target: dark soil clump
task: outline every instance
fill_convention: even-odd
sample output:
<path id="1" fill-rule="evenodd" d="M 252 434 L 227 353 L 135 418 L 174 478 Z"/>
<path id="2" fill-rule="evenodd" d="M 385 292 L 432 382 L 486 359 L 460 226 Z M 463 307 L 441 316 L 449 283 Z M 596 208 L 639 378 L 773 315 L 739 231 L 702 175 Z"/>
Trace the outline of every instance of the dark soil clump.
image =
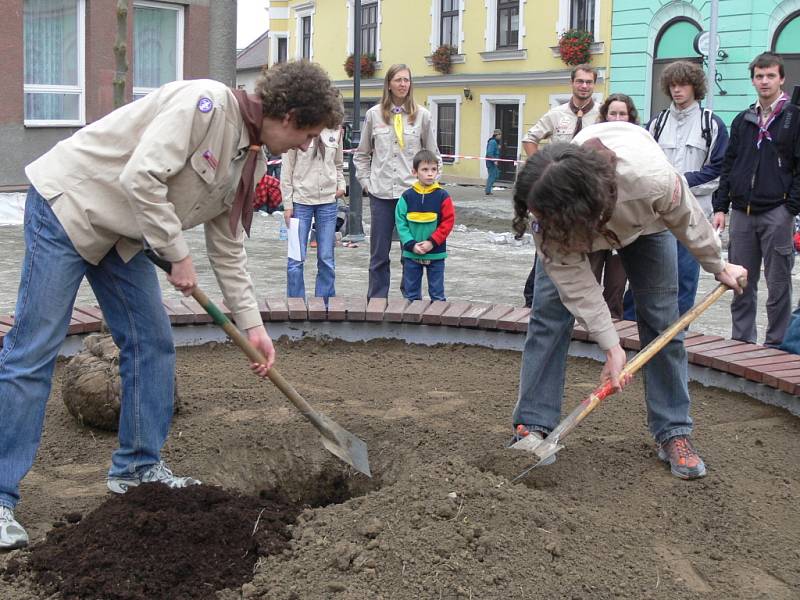
<path id="1" fill-rule="evenodd" d="M 108 600 L 151 600 L 155 598 L 188 599 L 213 597 L 215 591 L 227 588 L 235 588 L 252 579 L 254 565 L 260 557 L 280 553 L 287 545 L 289 537 L 287 525 L 294 521 L 301 508 L 273 498 L 256 498 L 231 493 L 220 488 L 201 485 L 174 490 L 162 485 L 151 484 L 138 487 L 121 496 L 114 496 L 74 526 L 56 528 L 48 533 L 46 541 L 32 548 L 28 564 L 34 572 L 33 579 L 52 593 L 58 591 L 65 600 L 93 598 Z"/>

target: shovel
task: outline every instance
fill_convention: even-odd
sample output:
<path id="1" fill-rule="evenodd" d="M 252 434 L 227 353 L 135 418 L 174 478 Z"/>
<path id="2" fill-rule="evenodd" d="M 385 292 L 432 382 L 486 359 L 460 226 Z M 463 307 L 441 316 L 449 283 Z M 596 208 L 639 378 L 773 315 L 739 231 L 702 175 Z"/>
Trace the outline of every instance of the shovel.
<path id="1" fill-rule="evenodd" d="M 325 415 L 313 409 L 308 403 L 274 367 L 267 372 L 268 377 L 299 411 L 320 433 L 323 446 L 330 452 L 360 472 L 371 477 L 366 444 Z M 192 293 L 193 297 L 228 335 L 231 339 L 247 356 L 254 363 L 266 363 L 266 359 L 257 348 L 253 346 L 247 338 L 218 308 L 199 287 L 195 287 Z M 171 273 L 172 264 L 159 256 L 150 248 L 145 248 L 145 254 L 150 260 L 167 273 Z"/>
<path id="2" fill-rule="evenodd" d="M 563 448 L 560 440 L 571 432 L 575 427 L 607 397 L 614 393 L 611 383 L 607 382 L 596 389 L 573 410 L 545 439 L 539 439 L 533 435 L 529 435 L 513 444 L 510 448 L 531 452 L 538 458 L 538 462 L 516 477 L 513 482 L 519 479 Z M 620 373 L 620 378 L 626 375 L 632 375 L 642 368 L 646 363 L 670 341 L 723 295 L 730 288 L 722 283 L 718 286 L 639 352 L 624 366 Z M 746 280 L 742 277 L 737 281 L 741 287 L 746 287 Z"/>

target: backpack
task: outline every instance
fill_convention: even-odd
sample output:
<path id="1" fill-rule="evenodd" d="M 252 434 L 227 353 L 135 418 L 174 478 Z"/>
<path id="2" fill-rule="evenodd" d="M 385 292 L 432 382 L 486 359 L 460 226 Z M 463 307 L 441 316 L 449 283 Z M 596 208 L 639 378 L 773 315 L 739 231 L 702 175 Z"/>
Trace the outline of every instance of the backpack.
<path id="1" fill-rule="evenodd" d="M 701 111 L 701 134 L 706 143 L 707 152 L 709 151 L 712 143 L 712 110 L 704 108 Z M 657 143 L 666 123 L 669 113 L 669 108 L 661 110 L 656 120 L 652 133 L 653 137 Z"/>

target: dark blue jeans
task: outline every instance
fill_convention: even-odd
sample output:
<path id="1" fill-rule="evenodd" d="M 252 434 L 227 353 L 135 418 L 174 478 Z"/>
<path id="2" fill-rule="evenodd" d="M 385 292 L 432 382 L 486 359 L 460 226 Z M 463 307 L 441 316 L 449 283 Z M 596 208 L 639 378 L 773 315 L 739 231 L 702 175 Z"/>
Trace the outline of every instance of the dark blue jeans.
<path id="1" fill-rule="evenodd" d="M 403 284 L 403 293 L 405 298 L 412 301 L 422 299 L 422 295 L 421 291 L 423 271 L 427 271 L 428 289 L 431 300 L 446 300 L 444 289 L 444 279 L 445 259 L 431 260 L 429 265 L 424 265 L 412 259 L 404 257 Z"/>
<path id="2" fill-rule="evenodd" d="M 680 241 L 676 240 L 677 248 L 678 288 L 678 296 L 679 314 L 683 314 L 693 307 L 697 293 L 700 269 L 700 265 L 691 253 Z"/>
<path id="3" fill-rule="evenodd" d="M 398 199 L 384 199 L 370 195 L 371 228 L 370 233 L 370 257 L 367 298 L 388 298 L 391 274 L 390 265 L 390 255 L 393 233 L 395 226 L 395 210 Z M 403 262 L 401 257 L 401 266 Z"/>
<path id="4" fill-rule="evenodd" d="M 173 411 L 175 352 L 170 322 L 164 308 L 159 282 L 153 265 L 141 252 L 125 263 L 113 248 L 96 266 L 86 262 L 76 250 L 47 201 L 31 186 L 27 199 L 24 222 L 25 252 L 13 326 L 6 336 L 0 354 L 0 505 L 13 508 L 19 499 L 19 482 L 30 469 L 39 445 L 54 366 L 69 325 L 76 295 L 84 275 L 90 283 L 120 353 L 119 363 L 122 386 L 122 400 L 119 424 L 119 446 L 113 455 L 109 476 L 129 475 L 160 460 L 160 452 L 169 432 Z"/>

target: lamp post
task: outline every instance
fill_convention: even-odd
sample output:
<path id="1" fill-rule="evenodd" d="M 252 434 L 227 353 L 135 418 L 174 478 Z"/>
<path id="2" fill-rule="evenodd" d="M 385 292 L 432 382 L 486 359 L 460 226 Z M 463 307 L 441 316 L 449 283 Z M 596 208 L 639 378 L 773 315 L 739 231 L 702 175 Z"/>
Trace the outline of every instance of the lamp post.
<path id="1" fill-rule="evenodd" d="M 351 139 L 353 147 L 357 147 L 360 141 L 360 95 L 361 37 L 360 33 L 361 25 L 361 0 L 354 0 L 353 33 L 354 68 L 353 83 L 353 109 Z M 362 188 L 356 177 L 356 170 L 353 160 L 353 152 L 349 152 L 348 156 L 349 172 L 349 186 L 350 204 L 348 216 L 348 233 L 346 237 L 348 241 L 357 242 L 365 240 L 362 218 L 363 209 L 362 196 Z"/>
<path id="2" fill-rule="evenodd" d="M 708 61 L 708 79 L 709 83 L 708 87 L 709 91 L 706 103 L 707 109 L 713 109 L 715 87 L 717 80 L 717 69 L 716 65 L 717 59 L 717 54 L 719 50 L 717 43 L 718 27 L 718 20 L 719 0 L 711 0 L 710 13 L 709 36 Z"/>

